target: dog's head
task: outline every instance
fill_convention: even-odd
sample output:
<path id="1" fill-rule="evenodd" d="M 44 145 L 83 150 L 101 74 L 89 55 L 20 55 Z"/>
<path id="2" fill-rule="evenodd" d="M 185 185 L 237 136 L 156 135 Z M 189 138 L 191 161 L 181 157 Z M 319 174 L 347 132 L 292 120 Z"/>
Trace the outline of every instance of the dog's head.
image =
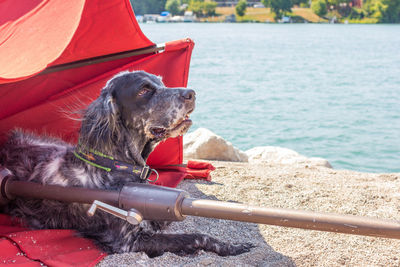
<path id="1" fill-rule="evenodd" d="M 102 94 L 106 94 L 106 100 L 112 111 L 126 128 L 130 131 L 142 132 L 149 139 L 160 141 L 166 138 L 173 137 L 186 133 L 193 122 L 189 119 L 189 114 L 195 109 L 195 91 L 183 88 L 167 88 L 157 76 L 141 71 L 135 72 L 124 72 L 117 75 L 111 79 L 103 90 Z"/>

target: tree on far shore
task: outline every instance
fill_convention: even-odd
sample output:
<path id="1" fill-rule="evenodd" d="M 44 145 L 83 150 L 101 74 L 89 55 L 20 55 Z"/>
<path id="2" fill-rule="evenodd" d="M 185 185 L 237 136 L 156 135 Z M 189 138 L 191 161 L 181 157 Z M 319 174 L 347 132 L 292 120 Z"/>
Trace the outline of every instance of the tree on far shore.
<path id="1" fill-rule="evenodd" d="M 203 5 L 204 13 L 207 16 L 214 16 L 216 15 L 216 11 L 217 3 L 214 1 L 205 1 Z"/>
<path id="2" fill-rule="evenodd" d="M 189 5 L 188 10 L 190 10 L 199 17 L 209 16 L 213 16 L 216 15 L 216 11 L 217 3 L 214 1 L 195 0 L 191 0 L 190 2 L 189 0 Z"/>
<path id="3" fill-rule="evenodd" d="M 166 4 L 165 5 L 165 9 L 171 13 L 173 15 L 178 15 L 180 12 L 180 1 L 178 0 L 167 0 Z"/>
<path id="4" fill-rule="evenodd" d="M 379 22 L 384 23 L 399 23 L 400 21 L 400 0 L 366 0 L 365 3 L 365 7 L 364 7 L 367 12 L 368 15 L 378 19 Z"/>
<path id="5" fill-rule="evenodd" d="M 312 0 L 311 8 L 314 13 L 321 17 L 327 14 L 327 5 L 325 1 L 326 0 L 314 0 L 313 2 Z"/>
<path id="6" fill-rule="evenodd" d="M 247 8 L 247 1 L 245 0 L 240 0 L 237 4 L 235 8 L 236 10 L 236 14 L 241 17 L 244 16 Z"/>
<path id="7" fill-rule="evenodd" d="M 304 7 L 309 7 L 309 0 L 292 0 L 292 2 L 293 6 Z"/>
<path id="8" fill-rule="evenodd" d="M 164 10 L 166 2 L 166 0 L 145 0 L 147 1 L 139 0 L 130 0 L 132 6 L 136 15 L 153 14 L 158 14 Z"/>
<path id="9" fill-rule="evenodd" d="M 263 5 L 266 7 L 270 7 L 272 11 L 275 15 L 275 19 L 279 19 L 288 12 L 291 12 L 291 7 L 292 9 L 293 4 L 291 0 L 262 0 Z"/>

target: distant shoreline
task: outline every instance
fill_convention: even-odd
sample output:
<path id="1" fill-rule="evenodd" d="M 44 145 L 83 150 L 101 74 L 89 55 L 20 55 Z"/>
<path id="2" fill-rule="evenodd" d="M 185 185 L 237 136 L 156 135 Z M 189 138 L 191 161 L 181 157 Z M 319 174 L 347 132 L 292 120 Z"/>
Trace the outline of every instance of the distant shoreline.
<path id="1" fill-rule="evenodd" d="M 245 15 L 241 16 L 237 15 L 234 7 L 217 7 L 216 11 L 216 15 L 212 16 L 198 18 L 194 14 L 188 15 L 179 16 L 165 16 L 153 14 L 138 15 L 140 21 L 143 16 L 145 22 L 147 18 L 152 23 L 158 22 L 161 23 L 193 22 L 202 23 L 222 23 L 226 22 L 231 23 L 280 23 L 284 24 L 299 23 L 309 23 L 332 24 L 380 24 L 377 18 L 369 17 L 357 17 L 359 18 L 342 17 L 338 12 L 329 12 L 323 17 L 316 15 L 310 8 L 298 7 L 293 7 L 292 11 L 283 16 L 278 22 L 269 8 L 247 8 Z"/>
<path id="2" fill-rule="evenodd" d="M 139 22 L 139 24 L 173 24 L 225 24 L 274 24 L 279 25 L 284 24 L 282 25 L 299 24 L 308 24 L 335 25 L 346 25 L 350 24 L 361 25 L 400 25 L 400 23 L 376 23 L 356 22 L 352 22 L 344 23 L 340 22 L 336 23 L 320 22 L 293 22 L 289 23 L 271 22 L 249 21 L 226 22 L 224 22 L 226 21 L 197 21 L 193 22 L 169 22 L 153 23 Z"/>

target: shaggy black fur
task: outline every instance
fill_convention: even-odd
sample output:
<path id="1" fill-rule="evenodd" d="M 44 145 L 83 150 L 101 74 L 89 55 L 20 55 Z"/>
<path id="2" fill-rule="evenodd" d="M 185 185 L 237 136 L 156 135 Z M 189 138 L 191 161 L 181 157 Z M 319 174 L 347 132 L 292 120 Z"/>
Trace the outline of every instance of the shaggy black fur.
<path id="1" fill-rule="evenodd" d="M 166 138 L 184 134 L 192 124 L 187 115 L 193 111 L 195 104 L 195 91 L 179 88 L 166 88 L 158 77 L 144 72 L 122 72 L 112 78 L 103 89 L 100 96 L 84 112 L 80 131 L 79 144 L 82 150 L 94 149 L 122 161 L 142 166 L 155 145 Z M 165 234 L 160 231 L 168 224 L 164 222 L 143 221 L 138 227 L 106 213 L 98 212 L 92 218 L 86 215 L 88 205 L 74 203 L 70 204 L 55 201 L 16 199 L 5 208 L 6 212 L 25 221 L 34 229 L 59 228 L 67 228 L 76 229 L 81 235 L 92 239 L 104 250 L 109 253 L 137 252 L 142 251 L 153 257 L 168 252 L 180 254 L 191 254 L 201 249 L 214 252 L 223 256 L 240 254 L 249 251 L 251 244 L 228 244 L 202 234 Z M 14 131 L 7 143 L 0 150 L 0 164 L 11 170 L 16 179 L 33 181 L 39 183 L 107 189 L 121 189 L 123 185 L 129 182 L 143 182 L 137 177 L 118 172 L 107 172 L 89 165 L 75 157 L 73 153 L 75 147 L 60 140 L 46 137 L 39 137 L 18 131 Z"/>

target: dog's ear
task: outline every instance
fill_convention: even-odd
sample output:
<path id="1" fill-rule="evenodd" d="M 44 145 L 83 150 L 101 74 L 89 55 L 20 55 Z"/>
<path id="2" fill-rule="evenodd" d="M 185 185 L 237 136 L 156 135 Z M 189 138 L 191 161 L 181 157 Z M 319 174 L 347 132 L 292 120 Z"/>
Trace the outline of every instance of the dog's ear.
<path id="1" fill-rule="evenodd" d="M 115 88 L 116 88 L 115 84 L 114 79 L 110 79 L 102 90 L 102 94 L 104 94 L 104 108 L 108 111 L 111 116 L 115 116 L 117 115 L 119 111 L 117 107 L 116 100 L 116 92 Z"/>
<path id="2" fill-rule="evenodd" d="M 112 88 L 108 88 L 107 92 L 104 99 L 103 105 L 105 114 L 102 115 L 109 117 L 108 118 L 108 122 L 111 132 L 114 132 L 119 120 L 120 112 L 120 111 L 116 102 L 115 90 L 114 89 L 112 83 L 111 84 L 107 84 Z"/>
<path id="3" fill-rule="evenodd" d="M 119 121 L 119 110 L 112 92 L 113 92 L 113 83 L 108 83 L 103 89 L 100 96 L 96 100 L 92 102 L 86 110 L 83 117 L 80 132 L 80 143 L 83 149 L 97 149 L 98 147 L 107 146 L 107 144 L 111 144 L 112 138 L 118 138 Z"/>
<path id="4" fill-rule="evenodd" d="M 119 110 L 118 110 L 115 100 L 115 96 L 114 98 L 113 94 L 109 94 L 106 98 L 106 108 L 109 109 L 111 114 L 115 116 L 117 115 Z"/>

